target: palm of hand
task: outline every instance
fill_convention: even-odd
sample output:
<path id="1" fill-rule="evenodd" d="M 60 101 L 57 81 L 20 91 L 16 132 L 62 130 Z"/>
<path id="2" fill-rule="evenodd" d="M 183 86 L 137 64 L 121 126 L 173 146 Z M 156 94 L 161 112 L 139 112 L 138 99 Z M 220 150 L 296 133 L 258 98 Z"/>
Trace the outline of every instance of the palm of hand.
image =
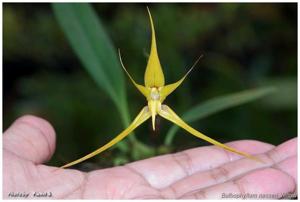
<path id="1" fill-rule="evenodd" d="M 239 196 L 233 194 L 251 194 L 255 197 L 264 196 L 258 194 L 274 194 L 273 196 L 279 197 L 283 194 L 295 192 L 297 184 L 297 138 L 293 139 L 275 147 L 269 144 L 256 141 L 237 141 L 229 144 L 234 147 L 258 156 L 266 163 L 264 164 L 247 159 L 242 159 L 238 156 L 212 146 L 192 149 L 173 154 L 156 157 L 113 168 L 98 170 L 87 173 L 70 169 L 60 169 L 41 164 L 51 157 L 55 149 L 55 133 L 51 126 L 44 120 L 31 116 L 26 116 L 19 119 L 4 133 L 3 142 L 3 181 L 4 198 L 8 198 L 10 193 L 30 193 L 29 197 L 34 197 L 32 193 L 51 193 L 53 198 L 117 199 L 166 198 L 217 198 Z"/>

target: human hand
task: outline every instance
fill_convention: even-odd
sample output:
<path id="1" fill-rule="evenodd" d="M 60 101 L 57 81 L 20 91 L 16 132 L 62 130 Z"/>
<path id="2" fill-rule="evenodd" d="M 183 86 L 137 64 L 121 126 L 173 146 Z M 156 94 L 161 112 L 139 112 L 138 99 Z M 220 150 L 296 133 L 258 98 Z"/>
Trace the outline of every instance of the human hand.
<path id="1" fill-rule="evenodd" d="M 278 198 L 284 194 L 296 192 L 297 182 L 297 138 L 292 139 L 276 147 L 266 143 L 250 140 L 237 141 L 227 144 L 235 148 L 254 155 L 266 162 L 264 163 L 246 159 L 213 146 L 207 146 L 187 150 L 173 154 L 164 155 L 139 161 L 116 167 L 92 171 L 87 173 L 71 169 L 61 169 L 41 164 L 50 159 L 55 149 L 55 133 L 51 125 L 43 119 L 32 116 L 24 116 L 15 121 L 11 127 L 4 132 L 3 141 L 3 197 L 8 198 L 23 197 L 34 198 L 40 196 L 56 198 L 73 199 L 167 199 L 205 199 L 235 197 L 241 196 L 250 197 L 246 194 L 253 194 L 251 200 L 264 196 L 269 200 L 271 195 Z"/>

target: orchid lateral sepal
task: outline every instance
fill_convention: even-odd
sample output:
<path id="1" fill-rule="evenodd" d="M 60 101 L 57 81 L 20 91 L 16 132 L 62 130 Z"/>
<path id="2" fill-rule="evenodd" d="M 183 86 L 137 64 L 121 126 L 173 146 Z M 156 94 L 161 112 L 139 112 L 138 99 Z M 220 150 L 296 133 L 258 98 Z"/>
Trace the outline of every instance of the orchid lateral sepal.
<path id="1" fill-rule="evenodd" d="M 103 146 L 94 151 L 87 155 L 74 161 L 67 164 L 61 167 L 62 168 L 64 168 L 72 166 L 88 159 L 93 157 L 98 154 L 106 150 L 114 145 L 130 134 L 133 130 L 148 119 L 151 117 L 148 107 L 146 107 L 148 106 L 144 107 L 134 120 L 129 126 L 113 139 L 109 142 Z"/>
<path id="2" fill-rule="evenodd" d="M 157 113 L 164 118 L 174 123 L 196 137 L 204 140 L 214 145 L 222 148 L 229 151 L 243 156 L 259 162 L 263 162 L 260 159 L 256 158 L 253 156 L 243 152 L 237 150 L 233 148 L 219 142 L 207 136 L 196 130 L 183 121 L 171 108 L 166 105 L 162 105 L 162 109 Z"/>

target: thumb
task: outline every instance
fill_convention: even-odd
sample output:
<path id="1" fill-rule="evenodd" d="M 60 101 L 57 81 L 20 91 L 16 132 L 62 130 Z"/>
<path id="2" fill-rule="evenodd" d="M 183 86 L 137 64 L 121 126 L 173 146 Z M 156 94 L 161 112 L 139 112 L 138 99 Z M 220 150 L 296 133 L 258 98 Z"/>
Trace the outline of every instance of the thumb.
<path id="1" fill-rule="evenodd" d="M 7 151 L 11 152 L 19 157 L 33 162 L 37 164 L 44 162 L 50 159 L 55 149 L 55 132 L 53 128 L 46 120 L 30 115 L 26 115 L 20 118 L 19 118 L 4 132 L 3 141 L 3 148 Z"/>

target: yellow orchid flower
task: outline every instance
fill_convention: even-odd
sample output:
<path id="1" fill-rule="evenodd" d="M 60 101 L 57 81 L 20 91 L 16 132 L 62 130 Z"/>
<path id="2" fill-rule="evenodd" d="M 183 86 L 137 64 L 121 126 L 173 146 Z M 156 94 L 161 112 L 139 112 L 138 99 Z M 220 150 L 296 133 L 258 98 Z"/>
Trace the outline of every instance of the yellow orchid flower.
<path id="1" fill-rule="evenodd" d="M 186 74 L 178 81 L 172 84 L 165 85 L 164 75 L 162 70 L 157 51 L 155 32 L 154 26 L 151 14 L 147 6 L 147 8 L 150 20 L 152 35 L 151 49 L 146 69 L 144 78 L 145 86 L 136 83 L 126 69 L 122 61 L 121 55 L 119 49 L 119 54 L 120 62 L 123 68 L 130 79 L 135 86 L 146 98 L 148 102 L 148 106 L 145 106 L 130 125 L 123 131 L 108 143 L 98 149 L 87 155 L 63 166 L 61 168 L 69 167 L 91 158 L 113 146 L 127 136 L 136 128 L 152 116 L 152 126 L 155 131 L 155 118 L 157 114 L 164 118 L 176 124 L 190 133 L 195 136 L 221 148 L 257 161 L 262 161 L 246 153 L 238 151 L 231 147 L 225 145 L 203 134 L 190 126 L 181 119 L 171 108 L 166 105 L 162 104 L 166 97 L 174 91 L 183 81 L 195 66 L 198 62 L 202 56 L 200 56 L 194 64 Z"/>

